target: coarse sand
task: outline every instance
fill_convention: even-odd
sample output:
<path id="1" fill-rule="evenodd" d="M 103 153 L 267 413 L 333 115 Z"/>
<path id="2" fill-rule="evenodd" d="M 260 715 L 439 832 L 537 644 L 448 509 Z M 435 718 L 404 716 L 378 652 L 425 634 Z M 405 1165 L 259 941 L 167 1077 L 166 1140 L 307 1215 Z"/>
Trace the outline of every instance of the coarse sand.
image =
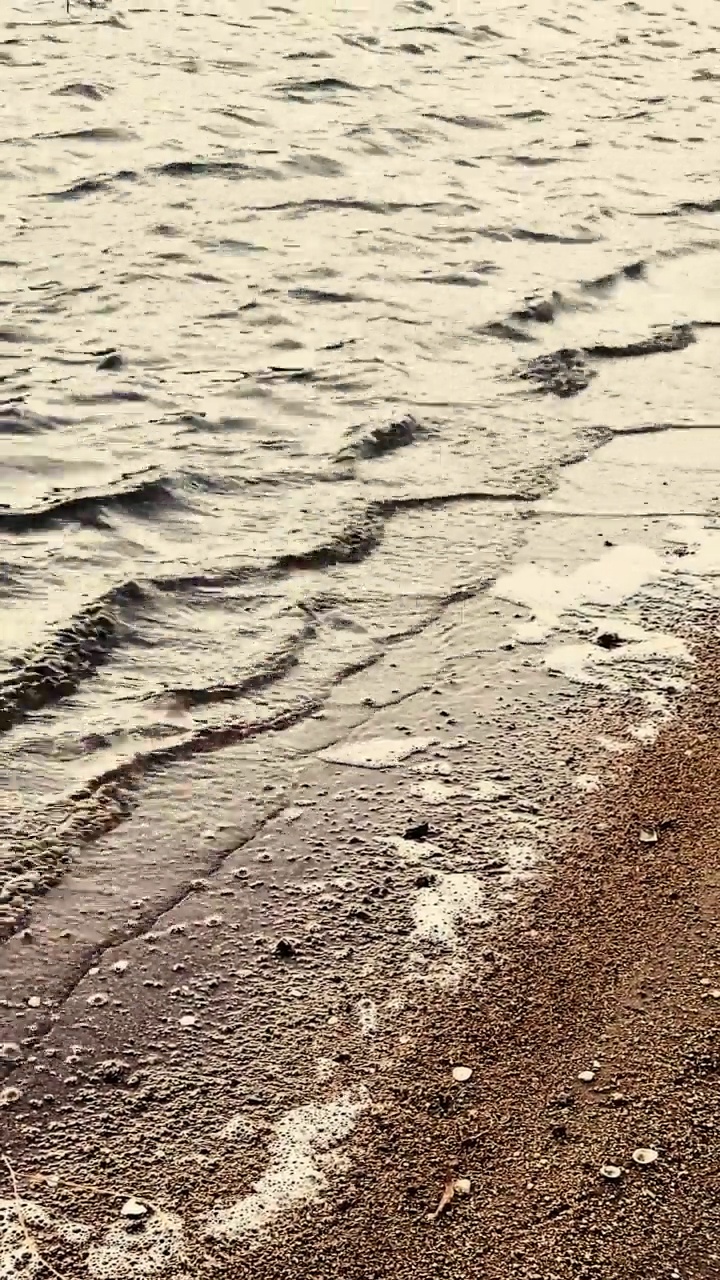
<path id="1" fill-rule="evenodd" d="M 541 887 L 520 931 L 505 940 L 480 980 L 467 979 L 456 993 L 417 1007 L 403 1019 L 412 1035 L 406 1052 L 368 1079 L 374 1103 L 358 1132 L 351 1171 L 332 1197 L 283 1226 L 275 1241 L 219 1267 L 222 1277 L 409 1280 L 481 1277 L 485 1280 L 661 1280 L 718 1280 L 720 1272 L 720 955 L 717 941 L 720 900 L 720 654 L 715 644 L 700 659 L 696 689 L 656 743 L 627 758 L 617 785 L 585 806 L 552 873 Z M 457 1193 L 436 1219 L 427 1218 L 455 1179 L 470 1179 L 470 1195 Z M 632 1154 L 641 1147 L 658 1152 L 655 1163 L 638 1166 Z M 455 1084 L 451 1068 L 458 1063 L 473 1067 L 470 1081 Z M 608 1180 L 600 1171 L 607 1164 L 621 1169 L 620 1177 Z"/>

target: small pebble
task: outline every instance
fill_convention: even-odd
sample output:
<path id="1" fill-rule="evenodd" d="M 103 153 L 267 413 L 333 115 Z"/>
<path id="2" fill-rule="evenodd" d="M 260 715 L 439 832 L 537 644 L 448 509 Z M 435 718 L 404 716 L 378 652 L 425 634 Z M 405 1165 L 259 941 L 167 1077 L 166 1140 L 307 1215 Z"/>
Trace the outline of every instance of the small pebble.
<path id="1" fill-rule="evenodd" d="M 137 1201 L 134 1197 L 130 1197 L 123 1205 L 120 1212 L 122 1216 L 135 1219 L 143 1217 L 148 1213 L 148 1207 Z"/>
<path id="2" fill-rule="evenodd" d="M 195 1026 L 197 1022 L 196 1016 L 192 1015 L 183 1015 L 179 1021 L 181 1027 L 187 1028 Z"/>
<path id="3" fill-rule="evenodd" d="M 622 1175 L 622 1169 L 618 1166 L 610 1164 L 606 1164 L 601 1167 L 600 1173 L 602 1177 L 608 1180 L 618 1180 Z"/>
<path id="4" fill-rule="evenodd" d="M 36 996 L 31 996 L 27 1002 L 29 1007 L 35 1009 L 41 1007 L 41 1001 L 40 997 Z"/>
<path id="5" fill-rule="evenodd" d="M 591 1083 L 595 1078 L 595 1071 L 586 1070 L 579 1073 L 577 1079 L 584 1083 Z"/>
<path id="6" fill-rule="evenodd" d="M 453 1078 L 456 1082 L 463 1083 L 469 1081 L 473 1073 L 471 1068 L 462 1066 L 453 1067 L 452 1074 Z"/>

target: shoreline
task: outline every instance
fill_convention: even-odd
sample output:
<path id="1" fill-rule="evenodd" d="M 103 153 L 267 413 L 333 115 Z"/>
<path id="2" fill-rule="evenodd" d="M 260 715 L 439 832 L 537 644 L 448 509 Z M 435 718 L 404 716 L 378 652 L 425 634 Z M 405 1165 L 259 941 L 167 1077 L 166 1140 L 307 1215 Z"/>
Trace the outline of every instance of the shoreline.
<path id="1" fill-rule="evenodd" d="M 648 804 L 659 795 L 653 759 L 681 766 L 672 744 L 691 731 L 702 742 L 698 708 L 714 706 L 710 656 L 694 661 L 685 643 L 704 626 L 711 654 L 715 522 L 614 515 L 609 539 L 606 514 L 563 519 L 595 492 L 598 453 L 571 469 L 556 496 L 540 510 L 524 557 L 492 592 L 443 620 L 431 653 L 426 638 L 408 640 L 404 653 L 343 685 L 323 716 L 284 735 L 272 764 L 287 781 L 262 812 L 265 757 L 247 744 L 155 788 L 122 824 L 87 848 L 83 863 L 37 904 L 30 937 L 3 946 L 3 1041 L 20 1049 L 0 1087 L 21 1091 L 2 1113 L 8 1153 L 40 1252 L 64 1275 L 109 1280 L 144 1274 L 175 1280 L 250 1273 L 280 1280 L 302 1261 L 319 1275 L 448 1275 L 476 1260 L 487 1276 L 578 1280 L 573 1234 L 577 1204 L 596 1204 L 597 1160 L 628 1166 L 609 1125 L 626 1121 L 636 1104 L 593 1110 L 596 1092 L 628 1065 L 586 1038 L 614 964 L 662 956 L 670 908 L 648 912 L 662 876 L 652 858 L 673 850 L 674 828 L 639 851 L 648 876 L 635 887 L 638 846 L 617 816 L 631 776 Z M 544 1085 L 567 1094 L 597 1059 L 597 1086 L 582 1091 L 551 1148 L 574 1199 L 549 1217 L 553 1241 L 570 1240 L 548 1274 L 543 1258 L 512 1257 L 545 1219 L 524 1220 L 515 1203 L 536 1204 L 537 1169 L 519 1179 L 523 1160 L 548 1160 Z M 187 857 L 187 891 L 169 907 L 160 898 L 149 924 L 150 893 Z M 602 458 L 603 499 L 622 501 L 623 444 Z M 471 1193 L 427 1225 L 450 1171 L 471 1181 Z M 663 1186 L 665 1149 L 655 1167 L 625 1174 L 611 1194 Z M 690 480 L 695 506 L 708 506 L 715 476 L 704 451 Z M 15 1200 L 7 1197 L 1 1250 L 25 1247 Z M 602 838 L 618 852 L 609 872 L 587 840 L 588 823 L 612 822 Z M 693 821 L 712 800 L 712 752 L 703 750 Z M 544 1018 L 543 991 L 568 1034 L 562 1045 Z M 47 961 L 61 941 L 73 984 Z M 490 1039 L 490 1071 L 472 1036 L 478 1023 Z M 107 940 L 107 923 L 124 912 L 132 930 Z M 698 945 L 691 935 L 685 953 L 672 959 L 680 980 Z M 133 1197 L 148 1211 L 130 1226 L 120 1210 Z M 474 1069 L 468 1086 L 454 1086 L 449 1071 L 458 1063 Z M 644 923 L 638 941 L 626 918 L 631 900 Z M 685 846 L 677 851 L 674 875 L 692 874 Z M 542 581 L 542 610 L 527 594 L 527 582 Z M 592 1271 L 581 1275 L 646 1276 L 647 1270 Z M 663 488 L 662 467 L 643 477 L 649 489 Z M 680 1280 L 707 1280 L 694 1259 Z M 546 1192 L 564 1205 L 562 1181 Z M 578 918 L 584 931 L 574 939 L 567 921 Z M 576 1114 L 603 1124 L 577 1129 Z M 631 484 L 640 484 L 630 442 Z M 635 823 L 663 820 L 638 810 Z M 709 990 L 720 986 L 716 957 Z M 481 1191 L 493 1186 L 491 1213 Z"/>

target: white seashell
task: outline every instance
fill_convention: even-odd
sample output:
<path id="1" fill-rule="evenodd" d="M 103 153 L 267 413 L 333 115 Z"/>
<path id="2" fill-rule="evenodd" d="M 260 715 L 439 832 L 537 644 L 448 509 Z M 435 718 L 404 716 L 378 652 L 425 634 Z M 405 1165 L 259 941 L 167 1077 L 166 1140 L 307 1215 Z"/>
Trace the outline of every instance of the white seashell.
<path id="1" fill-rule="evenodd" d="M 651 1164 L 657 1161 L 659 1157 L 659 1153 L 653 1148 L 638 1148 L 633 1153 L 632 1157 L 635 1163 L 642 1166 Z"/>

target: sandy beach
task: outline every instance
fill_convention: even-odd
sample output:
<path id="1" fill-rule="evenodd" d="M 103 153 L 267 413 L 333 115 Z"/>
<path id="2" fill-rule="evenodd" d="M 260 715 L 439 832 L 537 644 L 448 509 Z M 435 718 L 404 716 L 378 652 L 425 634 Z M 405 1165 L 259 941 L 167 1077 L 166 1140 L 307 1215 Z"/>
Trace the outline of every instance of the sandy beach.
<path id="1" fill-rule="evenodd" d="M 717 179 L 719 25 L 712 5 L 482 0 L 303 0 L 132 5 L 110 0 L 9 0 L 0 47 L 4 92 L 0 280 L 0 1280 L 720 1280 L 720 742 L 720 202 Z"/>
<path id="2" fill-rule="evenodd" d="M 718 532 L 711 509 L 716 476 L 713 431 L 678 431 L 618 439 L 571 469 L 551 502 L 539 505 L 525 558 L 479 602 L 461 602 L 434 650 L 410 638 L 402 658 L 358 675 L 319 716 L 284 738 L 285 784 L 269 788 L 266 812 L 255 816 L 243 793 L 261 795 L 265 761 L 252 742 L 186 770 L 177 800 L 188 812 L 181 844 L 164 788 L 148 786 L 124 821 L 97 835 L 94 855 L 36 903 L 31 922 L 3 945 L 3 1124 L 6 1184 L 2 1259 L 8 1275 L 34 1276 L 50 1265 L 67 1278 L 290 1276 L 515 1276 L 530 1280 L 662 1277 L 702 1280 L 718 1275 L 718 903 L 717 624 L 713 601 Z M 188 865 L 182 893 L 167 901 L 159 872 L 170 840 Z"/>

